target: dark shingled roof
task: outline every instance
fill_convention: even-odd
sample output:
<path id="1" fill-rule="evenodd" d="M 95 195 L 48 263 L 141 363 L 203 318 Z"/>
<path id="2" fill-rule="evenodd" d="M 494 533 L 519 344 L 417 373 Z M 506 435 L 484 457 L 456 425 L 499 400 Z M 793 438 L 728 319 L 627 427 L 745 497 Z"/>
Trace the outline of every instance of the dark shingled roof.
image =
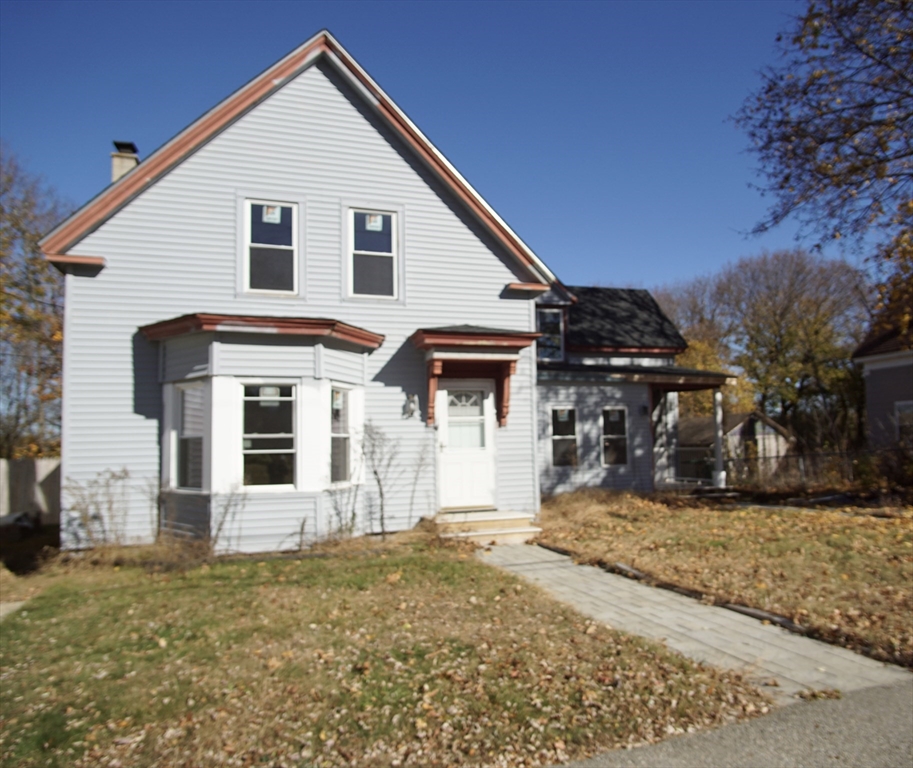
<path id="1" fill-rule="evenodd" d="M 853 353 L 854 359 L 910 349 L 910 344 L 902 336 L 897 326 L 887 327 L 877 323 L 870 331 L 866 337 Z"/>
<path id="2" fill-rule="evenodd" d="M 566 340 L 569 347 L 592 347 L 662 349 L 685 350 L 687 343 L 648 291 L 640 289 L 629 289 L 567 286 L 579 301 L 568 308 L 568 326 Z"/>

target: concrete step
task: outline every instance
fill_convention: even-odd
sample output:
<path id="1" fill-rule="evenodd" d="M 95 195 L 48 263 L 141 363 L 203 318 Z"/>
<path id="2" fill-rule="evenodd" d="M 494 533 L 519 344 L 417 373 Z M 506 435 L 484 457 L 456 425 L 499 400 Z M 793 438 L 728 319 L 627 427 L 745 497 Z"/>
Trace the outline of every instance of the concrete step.
<path id="1" fill-rule="evenodd" d="M 442 533 L 442 538 L 450 538 L 467 540 L 483 545 L 525 544 L 540 533 L 542 529 L 534 526 L 516 527 L 498 529 L 493 529 Z"/>
<path id="2" fill-rule="evenodd" d="M 452 533 L 489 530 L 495 530 L 530 527 L 533 516 L 526 513 L 492 511 L 479 512 L 454 512 L 438 514 L 435 519 L 439 532 L 443 534 Z"/>

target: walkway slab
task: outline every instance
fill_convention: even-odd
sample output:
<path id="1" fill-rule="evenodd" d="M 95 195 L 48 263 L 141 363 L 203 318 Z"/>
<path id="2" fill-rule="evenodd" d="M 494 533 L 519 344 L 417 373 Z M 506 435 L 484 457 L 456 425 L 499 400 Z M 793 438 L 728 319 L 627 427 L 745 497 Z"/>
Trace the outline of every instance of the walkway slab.
<path id="1" fill-rule="evenodd" d="M 666 643 L 668 647 L 692 659 L 718 667 L 740 671 L 758 685 L 775 679 L 779 685 L 765 688 L 780 705 L 795 702 L 797 693 L 804 690 L 834 689 L 846 692 L 911 680 L 910 672 L 900 667 L 875 661 L 846 649 L 794 634 L 784 629 L 720 607 L 703 604 L 696 600 L 590 566 L 575 564 L 571 558 L 536 546 L 495 546 L 479 554 L 484 562 L 508 570 L 541 587 L 553 597 L 573 607 L 580 612 L 615 629 Z"/>

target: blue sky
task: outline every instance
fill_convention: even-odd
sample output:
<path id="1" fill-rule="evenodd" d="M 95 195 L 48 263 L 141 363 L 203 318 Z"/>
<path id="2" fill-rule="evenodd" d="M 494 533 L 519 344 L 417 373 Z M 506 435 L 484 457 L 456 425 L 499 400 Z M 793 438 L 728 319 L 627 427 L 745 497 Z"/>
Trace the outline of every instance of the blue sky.
<path id="1" fill-rule="evenodd" d="M 728 120 L 758 83 L 759 69 L 776 61 L 775 36 L 805 5 L 791 0 L 724 2 L 197 2 L 24 2 L 0 0 L 0 136 L 24 162 L 76 205 L 84 203 L 108 183 L 111 140 L 134 140 L 144 157 L 231 92 L 319 30 L 327 27 L 488 201 L 566 283 L 651 287 L 709 273 L 744 255 L 794 245 L 795 228 L 785 227 L 756 239 L 743 235 L 765 212 L 765 200 L 748 185 L 756 179 L 745 136 Z"/>

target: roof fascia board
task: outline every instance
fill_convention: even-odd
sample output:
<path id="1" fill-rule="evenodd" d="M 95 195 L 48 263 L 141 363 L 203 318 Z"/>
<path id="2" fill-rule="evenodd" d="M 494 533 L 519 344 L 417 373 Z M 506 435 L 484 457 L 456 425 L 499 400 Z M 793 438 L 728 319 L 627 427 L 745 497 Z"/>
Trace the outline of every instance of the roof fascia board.
<path id="1" fill-rule="evenodd" d="M 547 283 L 557 282 L 557 278 L 551 271 L 484 199 L 425 135 L 406 114 L 384 91 L 332 35 L 328 30 L 325 34 L 328 46 L 353 74 L 360 79 L 378 97 L 380 111 L 387 113 L 393 123 L 415 138 L 437 163 L 445 178 L 467 193 L 474 203 L 480 207 L 486 216 L 482 216 L 483 222 L 487 218 L 494 224 L 495 233 L 502 240 L 507 239 L 513 247 L 519 250 L 522 261 L 527 262 L 527 267 L 532 267 L 536 277 Z"/>
<path id="2" fill-rule="evenodd" d="M 557 282 L 557 278 L 367 73 L 329 32 L 324 29 L 222 101 L 155 151 L 144 161 L 115 183 L 109 186 L 39 241 L 44 253 L 64 254 L 142 192 L 255 106 L 322 56 L 336 68 L 356 90 L 386 120 L 457 195 L 467 207 L 527 270 L 536 279 L 546 284 Z"/>
<path id="3" fill-rule="evenodd" d="M 326 51 L 325 31 L 314 36 L 235 91 L 190 124 L 120 179 L 107 187 L 44 237 L 39 243 L 44 253 L 63 254 L 94 231 L 119 210 L 241 117 L 313 63 Z"/>

